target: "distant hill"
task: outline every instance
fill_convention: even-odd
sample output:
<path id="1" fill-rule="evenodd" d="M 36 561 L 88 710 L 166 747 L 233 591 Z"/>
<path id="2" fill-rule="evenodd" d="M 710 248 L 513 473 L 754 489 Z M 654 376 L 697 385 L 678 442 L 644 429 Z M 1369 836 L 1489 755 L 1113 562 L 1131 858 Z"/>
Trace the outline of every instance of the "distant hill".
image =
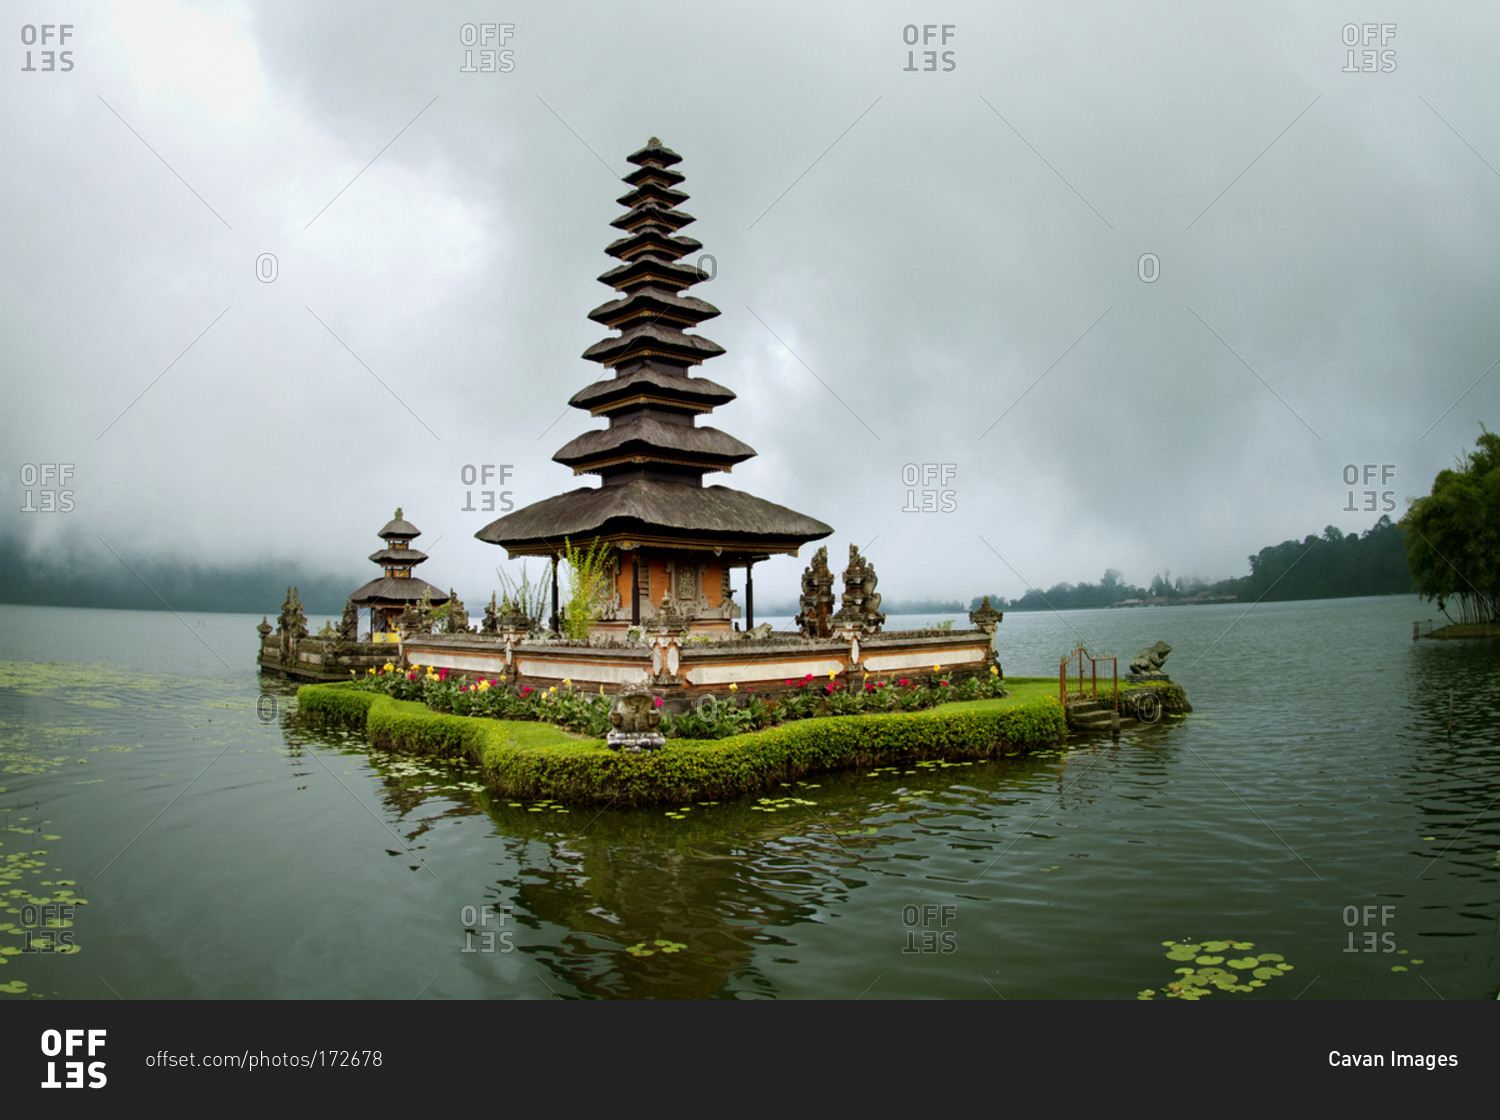
<path id="1" fill-rule="evenodd" d="M 1169 569 L 1158 575 L 1144 588 L 1122 582 L 1118 570 L 1108 569 L 1100 583 L 1058 584 L 1043 592 L 1035 588 L 1010 602 L 992 594 L 991 601 L 996 608 L 1015 611 L 1100 608 L 1131 599 L 1189 600 L 1202 593 L 1215 597 L 1233 596 L 1242 601 L 1279 601 L 1415 593 L 1418 589 L 1407 563 L 1403 531 L 1385 515 L 1363 534 L 1347 534 L 1329 525 L 1322 534 L 1266 547 L 1248 558 L 1251 574 L 1213 582 L 1171 580 Z M 974 598 L 970 609 L 978 608 L 981 597 Z"/>
<path id="2" fill-rule="evenodd" d="M 78 546 L 38 561 L 14 537 L 0 538 L 0 570 L 7 574 L 0 584 L 0 603 L 96 608 L 192 611 L 275 615 L 284 599 L 287 586 L 295 584 L 308 614 L 338 615 L 349 593 L 369 580 L 371 572 L 352 572 L 348 575 L 311 575 L 292 560 L 212 567 L 122 553 L 125 564 L 101 546 L 91 553 Z"/>

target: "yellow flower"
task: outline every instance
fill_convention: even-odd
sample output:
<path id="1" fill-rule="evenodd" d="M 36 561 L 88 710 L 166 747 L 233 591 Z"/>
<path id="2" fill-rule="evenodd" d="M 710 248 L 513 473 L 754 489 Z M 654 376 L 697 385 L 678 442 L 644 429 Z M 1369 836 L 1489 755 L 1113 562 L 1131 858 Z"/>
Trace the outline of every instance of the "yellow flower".
<path id="1" fill-rule="evenodd" d="M 999 671 L 998 667 L 994 666 L 990 666 L 990 671 L 992 675 L 998 675 Z"/>
<path id="2" fill-rule="evenodd" d="M 571 680 L 568 678 L 564 678 L 562 682 L 563 686 L 567 687 L 571 687 Z"/>
<path id="3" fill-rule="evenodd" d="M 387 662 L 383 667 L 383 672 L 391 672 L 395 670 L 391 662 Z"/>
<path id="4" fill-rule="evenodd" d="M 933 668 L 934 673 L 941 673 L 941 665 L 934 665 Z"/>
<path id="5" fill-rule="evenodd" d="M 368 669 L 368 675 L 376 675 L 376 670 L 373 666 Z"/>
<path id="6" fill-rule="evenodd" d="M 829 680 L 836 680 L 836 671 L 830 670 L 829 675 L 828 673 Z"/>
<path id="7" fill-rule="evenodd" d="M 732 692 L 737 691 L 737 684 L 732 682 L 728 689 Z"/>

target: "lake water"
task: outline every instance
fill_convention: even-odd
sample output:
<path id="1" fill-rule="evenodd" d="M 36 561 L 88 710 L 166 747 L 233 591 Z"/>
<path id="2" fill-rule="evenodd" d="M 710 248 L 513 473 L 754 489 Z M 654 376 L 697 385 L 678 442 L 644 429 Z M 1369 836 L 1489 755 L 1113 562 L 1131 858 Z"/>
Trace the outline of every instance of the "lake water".
<path id="1" fill-rule="evenodd" d="M 1239 940 L 1294 966 L 1252 992 L 1214 992 L 1210 999 L 1492 998 L 1500 981 L 1500 642 L 1411 642 L 1411 622 L 1434 612 L 1413 596 L 1295 603 L 1007 615 L 996 640 L 1007 675 L 1055 675 L 1058 659 L 1081 640 L 1125 656 L 1162 638 L 1175 648 L 1166 666 L 1196 707 L 1185 722 L 1026 758 L 898 773 L 828 775 L 767 796 L 788 801 L 695 806 L 679 821 L 659 809 L 597 812 L 490 800 L 469 770 L 428 767 L 368 750 L 360 740 L 300 731 L 288 717 L 296 687 L 256 674 L 254 617 L 0 607 L 0 944 L 19 949 L 55 905 L 78 951 L 0 955 L 0 985 L 23 981 L 23 998 L 548 998 L 558 996 L 914 998 L 1129 998 L 1177 979 L 1162 941 Z"/>

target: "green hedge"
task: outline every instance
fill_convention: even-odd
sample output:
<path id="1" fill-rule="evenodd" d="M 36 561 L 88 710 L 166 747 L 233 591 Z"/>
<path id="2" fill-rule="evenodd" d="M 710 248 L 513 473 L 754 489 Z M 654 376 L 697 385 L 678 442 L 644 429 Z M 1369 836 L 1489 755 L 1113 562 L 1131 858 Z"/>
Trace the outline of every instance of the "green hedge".
<path id="1" fill-rule="evenodd" d="M 673 740 L 656 752 L 633 755 L 611 750 L 600 741 L 577 738 L 549 725 L 436 714 L 422 705 L 337 685 L 306 685 L 298 692 L 299 716 L 358 729 L 377 747 L 425 755 L 472 758 L 480 763 L 489 787 L 507 797 L 622 806 L 731 799 L 819 772 L 863 766 L 902 764 L 924 759 L 974 759 L 1016 752 L 1058 741 L 1065 733 L 1064 715 L 1056 697 L 1044 697 L 1019 706 L 1002 701 L 981 701 L 916 712 L 806 719 L 716 741 Z"/>

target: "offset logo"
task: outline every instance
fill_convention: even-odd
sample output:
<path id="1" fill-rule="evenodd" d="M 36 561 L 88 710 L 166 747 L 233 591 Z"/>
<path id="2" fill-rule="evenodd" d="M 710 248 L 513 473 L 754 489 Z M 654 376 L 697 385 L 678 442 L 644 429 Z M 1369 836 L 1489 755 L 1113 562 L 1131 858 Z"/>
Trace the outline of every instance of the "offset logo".
<path id="1" fill-rule="evenodd" d="M 479 64 L 475 65 L 475 49 L 464 50 L 464 63 L 459 70 L 464 73 L 509 73 L 515 68 L 514 49 L 501 49 L 515 33 L 515 25 L 506 23 L 466 23 L 460 26 L 460 41 L 466 48 L 478 47 Z"/>
<path id="2" fill-rule="evenodd" d="M 75 1059 L 61 1062 L 54 1060 L 47 1061 L 47 1078 L 41 1084 L 41 1088 L 103 1088 L 107 1083 L 104 1061 L 99 1060 L 86 1063 L 81 1059 L 84 1053 L 90 1058 L 95 1058 L 106 1042 L 106 1029 L 69 1029 L 62 1031 L 48 1029 L 41 1033 L 41 1048 L 43 1055 L 50 1059 L 61 1057 Z M 58 1080 L 58 1065 L 62 1065 L 64 1080 Z"/>
<path id="3" fill-rule="evenodd" d="M 72 50 L 43 49 L 37 52 L 37 65 L 33 65 L 33 51 L 28 48 L 25 52 L 25 63 L 20 68 L 22 72 L 65 72 L 73 70 Z M 24 24 L 20 30 L 21 43 L 27 47 L 40 46 L 44 47 L 53 43 L 60 45 L 67 42 L 73 35 L 73 25 L 38 25 Z"/>

